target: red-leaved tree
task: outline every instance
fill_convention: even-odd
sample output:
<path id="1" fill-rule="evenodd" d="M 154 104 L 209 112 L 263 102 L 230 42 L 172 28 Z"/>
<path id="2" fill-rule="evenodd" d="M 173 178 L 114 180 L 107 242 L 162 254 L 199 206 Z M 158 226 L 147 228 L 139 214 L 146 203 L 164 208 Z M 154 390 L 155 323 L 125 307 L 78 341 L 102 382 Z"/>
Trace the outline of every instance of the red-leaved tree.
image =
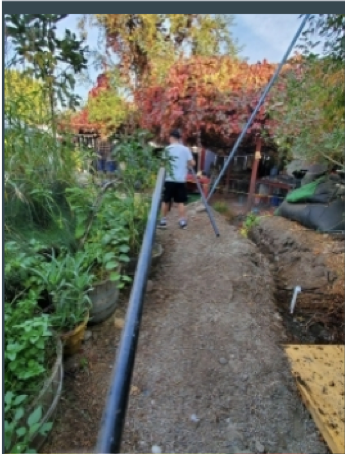
<path id="1" fill-rule="evenodd" d="M 234 139 L 241 132 L 257 104 L 264 89 L 274 73 L 276 66 L 265 61 L 255 64 L 251 64 L 226 57 L 217 57 L 211 58 L 195 57 L 176 64 L 170 70 L 164 86 L 149 86 L 138 90 L 135 94 L 135 99 L 140 115 L 140 122 L 142 127 L 151 131 L 162 140 L 166 140 L 169 130 L 174 126 L 182 129 L 185 142 L 214 146 L 228 146 Z M 264 104 L 259 111 L 247 133 L 249 135 L 255 135 L 265 130 L 269 133 L 273 125 L 268 116 Z M 285 84 L 279 80 L 276 87 L 283 89 Z"/>

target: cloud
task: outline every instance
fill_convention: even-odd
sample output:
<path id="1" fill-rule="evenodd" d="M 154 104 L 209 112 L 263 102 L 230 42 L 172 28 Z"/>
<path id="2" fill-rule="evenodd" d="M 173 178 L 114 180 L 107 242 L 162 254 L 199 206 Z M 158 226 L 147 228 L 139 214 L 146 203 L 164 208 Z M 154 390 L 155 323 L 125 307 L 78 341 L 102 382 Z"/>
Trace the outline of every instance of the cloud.
<path id="1" fill-rule="evenodd" d="M 286 51 L 292 40 L 300 24 L 299 15 L 279 14 L 239 14 L 237 17 L 238 22 L 242 22 L 243 25 L 250 30 L 252 35 L 257 36 L 258 39 L 272 51 L 274 51 L 282 56 Z"/>

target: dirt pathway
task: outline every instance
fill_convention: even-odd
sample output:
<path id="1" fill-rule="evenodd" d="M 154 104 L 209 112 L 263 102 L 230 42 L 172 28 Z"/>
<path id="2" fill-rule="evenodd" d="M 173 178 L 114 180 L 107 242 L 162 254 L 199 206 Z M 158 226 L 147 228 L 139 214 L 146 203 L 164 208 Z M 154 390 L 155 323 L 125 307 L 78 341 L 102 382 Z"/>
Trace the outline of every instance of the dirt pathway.
<path id="1" fill-rule="evenodd" d="M 153 288 L 147 293 L 123 441 L 122 452 L 203 453 L 233 453 L 248 452 L 322 454 L 329 453 L 315 428 L 314 424 L 297 395 L 295 384 L 281 346 L 285 341 L 283 324 L 273 302 L 274 285 L 270 266 L 255 244 L 243 238 L 220 215 L 215 215 L 222 236 L 216 239 L 206 214 L 193 212 L 188 230 L 179 231 L 173 218 L 168 231 L 157 231 L 157 239 L 164 244 L 165 252 L 153 278 Z M 42 453 L 54 453 L 93 452 L 109 387 L 112 368 L 121 333 L 112 317 L 102 324 L 89 328 L 82 350 L 66 362 L 63 394 L 59 404 L 56 422 Z M 124 319 L 129 294 L 123 293 L 115 318 Z"/>
<path id="2" fill-rule="evenodd" d="M 249 452 L 323 454 L 328 452 L 311 419 L 300 400 L 286 359 L 281 346 L 285 339 L 281 321 L 273 301 L 273 282 L 268 263 L 252 242 L 241 237 L 225 220 L 216 215 L 221 237 L 216 239 L 206 214 L 192 212 L 188 230 L 182 232 L 176 228 L 176 219 L 173 214 L 168 230 L 157 233 L 166 250 L 160 267 L 154 279 L 152 292 L 147 293 L 132 385 L 133 391 L 130 399 L 122 448 L 122 452 L 203 453 L 232 453 Z"/>

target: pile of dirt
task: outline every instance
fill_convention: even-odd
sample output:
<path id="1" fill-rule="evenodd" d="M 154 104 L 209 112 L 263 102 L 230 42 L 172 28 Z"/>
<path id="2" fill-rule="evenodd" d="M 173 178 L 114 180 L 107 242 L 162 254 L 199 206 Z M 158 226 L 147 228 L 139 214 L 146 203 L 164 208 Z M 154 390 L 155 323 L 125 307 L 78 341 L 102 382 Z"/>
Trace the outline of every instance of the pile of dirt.
<path id="1" fill-rule="evenodd" d="M 344 236 L 323 234 L 307 229 L 294 222 L 278 216 L 259 217 L 259 224 L 251 230 L 250 237 L 259 247 L 264 254 L 269 258 L 276 283 L 276 300 L 279 308 L 285 319 L 290 325 L 290 331 L 301 334 L 295 339 L 303 342 L 344 343 L 344 286 L 345 274 L 344 269 L 345 249 Z M 298 294 L 296 307 L 293 316 L 289 316 L 289 308 L 295 286 L 301 286 L 302 292 Z"/>

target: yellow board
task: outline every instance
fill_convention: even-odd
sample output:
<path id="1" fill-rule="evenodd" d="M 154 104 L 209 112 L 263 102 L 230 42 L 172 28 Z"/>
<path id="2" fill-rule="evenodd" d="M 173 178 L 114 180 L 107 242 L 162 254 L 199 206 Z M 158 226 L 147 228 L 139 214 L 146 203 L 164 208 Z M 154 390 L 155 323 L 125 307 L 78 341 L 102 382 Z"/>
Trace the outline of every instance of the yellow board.
<path id="1" fill-rule="evenodd" d="M 333 454 L 341 454 L 345 453 L 345 433 L 344 429 L 345 425 L 345 411 L 344 390 L 345 386 L 344 349 L 344 345 L 286 345 L 285 350 L 291 364 L 293 375 L 295 376 L 302 399 L 312 416 L 323 437 Z"/>

